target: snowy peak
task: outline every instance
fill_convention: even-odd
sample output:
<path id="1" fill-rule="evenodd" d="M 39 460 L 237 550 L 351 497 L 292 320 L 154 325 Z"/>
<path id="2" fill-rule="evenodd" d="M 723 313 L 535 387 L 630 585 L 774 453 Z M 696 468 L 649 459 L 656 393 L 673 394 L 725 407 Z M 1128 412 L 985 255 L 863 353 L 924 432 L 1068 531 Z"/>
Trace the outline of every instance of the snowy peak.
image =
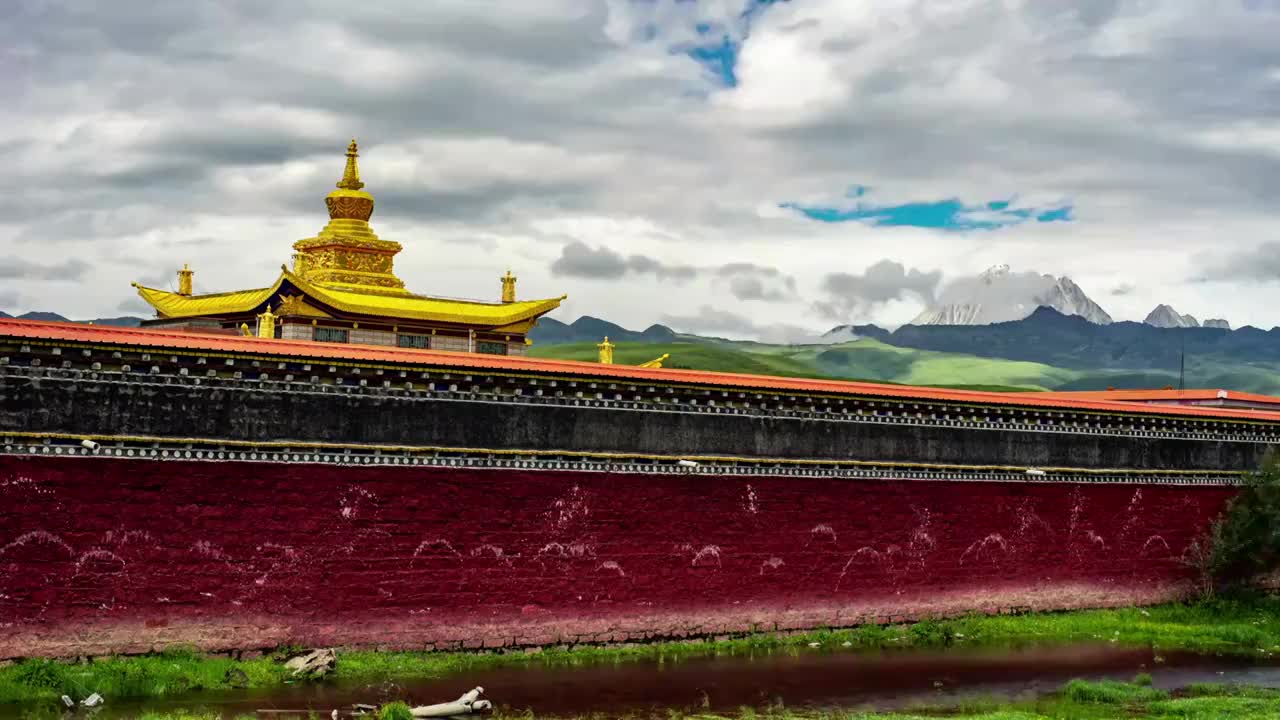
<path id="1" fill-rule="evenodd" d="M 1215 328 L 1228 330 L 1232 329 L 1230 323 L 1224 319 L 1207 319 L 1203 322 L 1202 327 L 1209 328 Z"/>
<path id="2" fill-rule="evenodd" d="M 1181 315 L 1169 305 L 1160 304 L 1148 314 L 1144 321 L 1145 324 L 1162 328 L 1189 328 L 1200 327 L 1199 321 L 1191 315 Z"/>
<path id="3" fill-rule="evenodd" d="M 1078 315 L 1096 324 L 1109 324 L 1113 319 L 1069 278 L 1031 272 L 1013 272 L 1008 265 L 997 265 L 973 277 L 957 279 L 944 289 L 935 305 L 912 320 L 912 325 L 979 325 L 1019 320 L 1028 317 L 1040 306 L 1050 307 L 1065 315 Z"/>
<path id="4" fill-rule="evenodd" d="M 1001 264 L 989 268 L 979 275 L 979 280 L 988 285 L 995 283 L 1008 276 L 1011 272 L 1010 266 L 1006 264 Z"/>

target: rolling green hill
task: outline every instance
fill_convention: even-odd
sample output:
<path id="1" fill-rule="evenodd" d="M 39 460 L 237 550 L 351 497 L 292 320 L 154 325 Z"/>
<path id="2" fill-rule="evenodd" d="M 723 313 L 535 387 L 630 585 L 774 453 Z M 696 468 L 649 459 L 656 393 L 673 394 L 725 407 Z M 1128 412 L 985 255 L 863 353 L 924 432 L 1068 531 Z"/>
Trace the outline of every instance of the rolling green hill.
<path id="1" fill-rule="evenodd" d="M 836 346 L 792 346 L 726 342 L 616 343 L 614 354 L 615 364 L 636 365 L 670 353 L 664 367 L 800 377 L 828 378 L 1002 390 L 1038 390 L 1055 385 L 1077 378 L 1072 372 L 1035 363 L 994 360 L 969 356 L 895 348 L 870 339 Z M 530 356 L 572 360 L 593 361 L 598 357 L 595 343 L 572 343 L 530 347 Z"/>
<path id="2" fill-rule="evenodd" d="M 532 332 L 534 355 L 595 360 L 595 343 L 608 334 L 618 346 L 618 362 L 639 363 L 670 351 L 674 367 L 798 376 L 827 377 L 928 385 L 1073 390 L 1164 388 L 1180 386 L 1179 368 L 1185 365 L 1183 387 L 1222 388 L 1280 395 L 1280 327 L 1265 331 L 1250 326 L 1233 330 L 1214 328 L 1159 328 L 1127 321 L 1098 326 L 1080 317 L 1065 315 L 1043 306 L 1022 320 L 978 326 L 903 326 L 891 332 L 871 325 L 837 327 L 838 337 L 859 336 L 859 340 L 837 344 L 776 345 L 684 334 L 659 324 L 638 332 L 586 315 L 568 324 L 545 318 Z"/>
<path id="3" fill-rule="evenodd" d="M 1085 370 L 1065 368 L 1035 362 L 899 347 L 868 338 L 836 345 L 780 345 L 707 339 L 687 339 L 681 342 L 616 342 L 615 363 L 635 366 L 669 352 L 666 367 L 799 377 L 829 378 L 991 390 L 1079 390 L 1115 388 L 1158 388 L 1178 385 L 1176 373 L 1147 370 L 1109 369 Z M 1201 358 L 1187 365 L 1187 387 L 1219 387 L 1263 393 L 1280 393 L 1280 370 L 1267 366 L 1247 365 L 1216 358 Z M 592 361 L 598 356 L 595 343 L 576 343 L 531 346 L 530 356 Z"/>

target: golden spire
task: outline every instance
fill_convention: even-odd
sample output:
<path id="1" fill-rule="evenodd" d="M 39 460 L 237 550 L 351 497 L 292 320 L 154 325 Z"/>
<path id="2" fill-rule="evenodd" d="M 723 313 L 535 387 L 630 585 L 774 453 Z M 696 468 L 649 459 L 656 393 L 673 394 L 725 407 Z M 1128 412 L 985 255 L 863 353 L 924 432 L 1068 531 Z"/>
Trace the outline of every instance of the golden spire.
<path id="1" fill-rule="evenodd" d="M 191 296 L 193 293 L 193 278 L 194 272 L 189 267 L 185 262 L 183 268 L 178 271 L 178 295 Z"/>
<path id="2" fill-rule="evenodd" d="M 338 189 L 359 190 L 363 188 L 364 184 L 359 177 L 359 171 L 357 162 L 358 154 L 357 141 L 353 138 L 347 149 L 346 155 L 347 159 L 343 177 L 336 185 Z"/>
<path id="3" fill-rule="evenodd" d="M 608 337 L 605 335 L 603 342 L 597 345 L 599 353 L 598 358 L 599 363 L 604 364 L 613 364 L 613 354 L 614 344 L 610 343 Z"/>
<path id="4" fill-rule="evenodd" d="M 508 268 L 505 276 L 501 278 L 502 287 L 501 300 L 504 303 L 511 303 L 515 302 L 515 290 L 516 278 Z"/>

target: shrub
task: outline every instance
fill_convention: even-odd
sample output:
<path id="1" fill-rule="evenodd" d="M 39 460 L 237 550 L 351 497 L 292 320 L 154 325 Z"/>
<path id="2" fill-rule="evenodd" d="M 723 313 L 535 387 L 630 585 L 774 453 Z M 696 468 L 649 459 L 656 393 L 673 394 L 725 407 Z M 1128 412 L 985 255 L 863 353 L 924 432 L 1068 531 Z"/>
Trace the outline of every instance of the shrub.
<path id="1" fill-rule="evenodd" d="M 1212 528 L 1209 541 L 1211 549 L 1208 560 L 1208 569 L 1215 585 L 1220 588 L 1247 585 L 1260 575 L 1276 570 L 1280 565 L 1280 458 L 1270 454 L 1259 470 L 1245 476 L 1237 494 L 1230 502 L 1223 516 Z"/>
<path id="2" fill-rule="evenodd" d="M 381 706 L 379 713 L 379 720 L 413 720 L 411 709 L 406 703 L 397 701 Z"/>

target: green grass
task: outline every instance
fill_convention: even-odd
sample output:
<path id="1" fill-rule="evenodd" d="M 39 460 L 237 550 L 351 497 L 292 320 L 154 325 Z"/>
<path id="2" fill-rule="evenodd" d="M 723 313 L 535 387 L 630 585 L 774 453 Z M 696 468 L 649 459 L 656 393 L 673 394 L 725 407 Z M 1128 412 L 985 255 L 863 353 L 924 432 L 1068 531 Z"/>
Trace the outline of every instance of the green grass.
<path id="1" fill-rule="evenodd" d="M 617 343 L 614 353 L 615 364 L 637 365 L 665 354 L 671 355 L 663 367 L 794 377 L 841 379 L 992 390 L 1041 390 L 1076 377 L 1073 372 L 1038 364 L 897 348 L 871 339 L 834 346 L 786 346 L 722 342 L 696 342 L 657 344 L 641 343 Z M 530 356 L 595 362 L 598 348 L 592 342 L 530 347 Z"/>
<path id="2" fill-rule="evenodd" d="M 340 651 L 335 677 L 339 680 L 370 681 L 419 677 L 436 677 L 501 666 L 536 664 L 562 667 L 641 660 L 664 662 L 702 656 L 807 652 L 813 643 L 826 650 L 967 646 L 994 647 L 1076 642 L 1114 642 L 1129 645 L 1151 645 L 1158 650 L 1188 650 L 1262 656 L 1280 651 L 1280 598 L 1254 599 L 1125 609 L 1001 616 L 970 616 L 893 626 L 867 625 L 849 629 L 823 630 L 796 635 L 756 634 L 713 642 L 678 642 L 615 646 L 583 646 L 547 649 L 541 652 L 402 652 Z M 158 655 L 113 658 L 77 665 L 35 658 L 0 668 L 0 703 L 51 701 L 66 693 L 77 700 L 95 691 L 109 698 L 154 697 L 200 689 L 267 688 L 281 685 L 288 679 L 276 657 L 241 661 L 204 657 L 190 651 L 173 651 Z"/>
<path id="3" fill-rule="evenodd" d="M 899 347 L 868 338 L 835 345 L 782 345 L 692 337 L 682 342 L 654 344 L 630 342 L 616 343 L 615 362 L 634 366 L 669 352 L 666 367 L 798 377 L 832 378 L 930 386 L 1009 391 L 1024 390 L 1101 390 L 1109 387 L 1150 389 L 1178 385 L 1177 369 L 1067 368 L 1039 363 Z M 1280 365 L 1243 364 L 1226 357 L 1188 357 L 1185 380 L 1190 387 L 1219 387 L 1262 393 L 1280 393 Z M 595 362 L 598 356 L 595 342 L 554 345 L 535 345 L 530 348 L 530 356 Z"/>
<path id="4" fill-rule="evenodd" d="M 614 363 L 625 365 L 637 365 L 657 358 L 664 354 L 670 354 L 670 358 L 664 362 L 664 367 L 800 377 L 826 377 L 818 370 L 802 362 L 793 361 L 784 355 L 745 352 L 736 348 L 707 343 L 617 343 L 614 352 Z M 573 343 L 556 345 L 535 345 L 529 348 L 529 356 L 595 362 L 599 356 L 595 343 Z"/>
<path id="5" fill-rule="evenodd" d="M 768 709 L 743 708 L 732 714 L 715 714 L 704 711 L 671 709 L 661 713 L 604 713 L 559 717 L 563 720 L 603 720 L 607 718 L 636 719 L 661 717 L 670 720 L 937 720 L 942 717 L 957 720 L 1113 720 L 1119 718 L 1138 720 L 1258 720 L 1280 717 L 1280 692 L 1263 688 L 1222 685 L 1199 685 L 1171 693 L 1153 689 L 1144 684 L 1110 681 L 1092 682 L 1074 680 L 1056 692 L 1033 700 L 974 699 L 953 706 L 921 706 L 898 712 L 872 712 L 860 710 L 812 710 L 777 707 Z M 146 712 L 138 716 L 139 720 L 218 720 L 220 714 L 211 710 L 183 710 L 171 712 Z M 403 703 L 392 703 L 382 708 L 378 720 L 405 720 L 409 708 Z M 492 715 L 497 720 L 523 720 L 557 716 L 537 715 L 527 711 L 512 713 L 499 709 Z M 31 720 L 53 719 L 59 717 L 56 711 L 29 713 Z"/>

